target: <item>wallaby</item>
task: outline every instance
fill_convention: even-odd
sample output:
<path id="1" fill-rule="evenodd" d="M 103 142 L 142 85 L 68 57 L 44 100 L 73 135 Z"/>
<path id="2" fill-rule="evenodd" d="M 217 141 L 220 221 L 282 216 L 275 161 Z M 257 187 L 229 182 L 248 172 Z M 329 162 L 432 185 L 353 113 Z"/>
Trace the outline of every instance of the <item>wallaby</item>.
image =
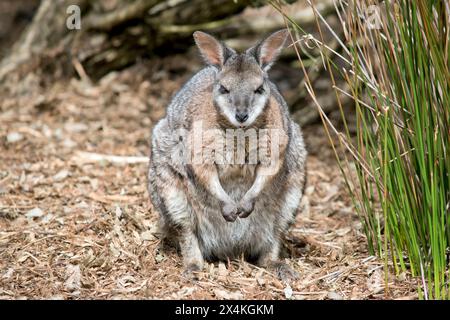
<path id="1" fill-rule="evenodd" d="M 193 275 L 203 267 L 204 260 L 223 260 L 243 257 L 261 266 L 274 268 L 281 279 L 289 279 L 296 276 L 295 272 L 279 260 L 282 239 L 295 219 L 304 190 L 306 152 L 300 128 L 290 117 L 288 106 L 274 84 L 269 80 L 267 72 L 285 46 L 289 34 L 286 29 L 274 33 L 243 53 L 238 53 L 207 33 L 196 31 L 193 36 L 204 59 L 208 65 L 192 77 L 173 98 L 167 109 L 166 117 L 159 121 L 153 130 L 149 172 L 149 193 L 154 207 L 160 216 L 160 229 L 164 238 L 175 240 L 181 251 L 186 273 Z M 229 143 L 223 149 L 223 144 L 225 140 Z"/>

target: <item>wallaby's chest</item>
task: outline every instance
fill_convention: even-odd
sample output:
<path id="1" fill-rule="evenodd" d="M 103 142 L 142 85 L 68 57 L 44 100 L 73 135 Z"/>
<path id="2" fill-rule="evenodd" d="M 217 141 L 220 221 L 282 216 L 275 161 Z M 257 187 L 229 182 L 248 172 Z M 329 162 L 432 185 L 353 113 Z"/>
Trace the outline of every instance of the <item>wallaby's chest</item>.
<path id="1" fill-rule="evenodd" d="M 217 165 L 218 174 L 220 179 L 223 184 L 234 184 L 232 183 L 241 184 L 247 184 L 247 182 L 251 182 L 254 180 L 255 176 L 256 165 L 252 164 L 244 164 L 240 165 L 236 164 L 231 164 L 227 165 Z"/>
<path id="2" fill-rule="evenodd" d="M 225 142 L 224 147 L 217 152 L 221 153 L 217 158 L 215 162 L 218 172 L 222 184 L 232 186 L 239 185 L 243 187 L 248 187 L 254 181 L 256 167 L 258 163 L 258 143 L 255 137 L 246 135 L 244 131 L 242 134 L 236 134 L 231 137 L 224 137 Z"/>
<path id="3" fill-rule="evenodd" d="M 193 132 L 192 137 L 197 140 L 190 145 L 194 147 L 193 153 L 205 164 L 216 164 L 220 176 L 232 176 L 251 177 L 254 175 L 255 167 L 261 162 L 261 158 L 266 155 L 267 141 L 266 137 L 261 138 L 261 134 L 255 128 L 245 130 L 241 129 L 230 129 L 224 130 L 214 129 L 204 130 L 201 135 L 197 134 Z"/>

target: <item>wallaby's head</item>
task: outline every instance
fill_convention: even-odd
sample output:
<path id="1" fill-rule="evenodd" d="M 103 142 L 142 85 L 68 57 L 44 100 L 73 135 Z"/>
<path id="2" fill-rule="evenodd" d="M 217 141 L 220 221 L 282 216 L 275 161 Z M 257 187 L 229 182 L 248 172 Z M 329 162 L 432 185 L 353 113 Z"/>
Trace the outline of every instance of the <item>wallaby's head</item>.
<path id="1" fill-rule="evenodd" d="M 202 55 L 208 64 L 217 68 L 218 72 L 216 78 L 213 88 L 213 96 L 214 104 L 218 110 L 230 123 L 236 127 L 245 127 L 251 125 L 263 111 L 267 103 L 270 96 L 270 89 L 267 72 L 284 47 L 289 32 L 286 29 L 277 31 L 243 53 L 238 53 L 213 37 L 206 33 L 198 31 L 194 33 L 194 39 Z"/>

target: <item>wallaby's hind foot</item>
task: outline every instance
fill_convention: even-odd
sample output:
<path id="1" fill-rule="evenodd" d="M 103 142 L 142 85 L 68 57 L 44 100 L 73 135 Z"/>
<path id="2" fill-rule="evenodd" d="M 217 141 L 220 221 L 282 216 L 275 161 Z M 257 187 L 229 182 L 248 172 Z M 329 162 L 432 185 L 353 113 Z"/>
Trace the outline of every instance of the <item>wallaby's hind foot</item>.
<path id="1" fill-rule="evenodd" d="M 199 246 L 197 239 L 193 233 L 189 231 L 185 231 L 181 238 L 180 244 L 181 252 L 183 259 L 184 269 L 183 276 L 188 277 L 192 279 L 197 279 L 196 273 L 203 269 L 204 260 L 201 252 Z"/>
<path id="2" fill-rule="evenodd" d="M 198 264 L 194 263 L 190 263 L 192 264 L 187 265 L 184 270 L 182 274 L 183 277 L 188 279 L 191 280 L 199 280 L 198 273 L 202 271 L 202 266 Z"/>
<path id="3" fill-rule="evenodd" d="M 298 272 L 293 269 L 287 264 L 285 262 L 279 261 L 274 261 L 269 263 L 267 267 L 269 270 L 273 270 L 278 278 L 282 281 L 287 282 L 295 281 L 295 280 L 299 279 L 300 275 Z"/>

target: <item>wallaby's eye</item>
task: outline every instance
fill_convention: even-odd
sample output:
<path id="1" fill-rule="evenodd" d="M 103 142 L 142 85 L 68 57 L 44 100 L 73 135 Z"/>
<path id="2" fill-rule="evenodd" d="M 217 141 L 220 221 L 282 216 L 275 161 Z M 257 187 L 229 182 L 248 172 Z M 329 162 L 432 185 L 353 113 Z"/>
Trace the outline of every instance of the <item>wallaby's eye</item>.
<path id="1" fill-rule="evenodd" d="M 262 84 L 261 86 L 256 89 L 255 92 L 257 94 L 263 94 L 264 92 L 264 88 Z"/>
<path id="2" fill-rule="evenodd" d="M 228 94 L 229 92 L 228 88 L 227 90 L 222 84 L 219 89 L 220 94 Z"/>

